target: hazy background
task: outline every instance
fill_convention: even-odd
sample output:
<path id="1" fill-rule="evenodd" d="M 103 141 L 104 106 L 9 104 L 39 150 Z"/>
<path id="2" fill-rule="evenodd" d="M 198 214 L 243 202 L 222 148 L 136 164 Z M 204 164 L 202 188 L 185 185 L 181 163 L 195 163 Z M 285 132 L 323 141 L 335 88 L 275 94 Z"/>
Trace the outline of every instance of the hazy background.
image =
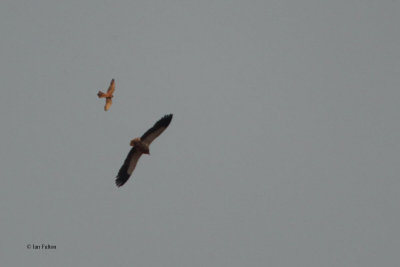
<path id="1" fill-rule="evenodd" d="M 2 88 L 0 99 L 0 171 L 0 260 L 2 266 L 313 266 L 398 266 L 400 246 L 400 163 L 400 106 L 400 5 L 399 1 L 322 1 L 318 0 L 234 1 L 174 1 L 168 0 L 126 1 L 21 1 L 7 0 L 0 3 L 0 68 Z M 130 148 L 129 140 L 142 134 L 164 115 L 174 113 L 171 125 L 151 146 L 151 156 L 141 158 L 132 178 L 121 189 L 115 186 L 114 179 Z M 103 111 L 104 101 L 97 99 L 96 92 L 107 88 L 112 77 L 116 79 L 115 103 L 107 113 Z M 57 250 L 27 250 L 26 244 L 56 244 Z"/>

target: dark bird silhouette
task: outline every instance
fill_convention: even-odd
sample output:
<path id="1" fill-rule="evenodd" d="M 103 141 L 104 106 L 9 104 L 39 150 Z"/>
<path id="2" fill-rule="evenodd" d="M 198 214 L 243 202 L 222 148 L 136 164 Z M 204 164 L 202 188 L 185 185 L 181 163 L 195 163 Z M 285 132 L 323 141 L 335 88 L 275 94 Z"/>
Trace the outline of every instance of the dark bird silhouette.
<path id="1" fill-rule="evenodd" d="M 125 160 L 116 177 L 115 183 L 119 187 L 125 184 L 130 177 L 134 170 L 138 161 L 142 154 L 146 154 L 150 155 L 149 147 L 153 140 L 157 138 L 169 125 L 172 119 L 173 114 L 165 115 L 165 116 L 155 123 L 153 127 L 146 131 L 140 138 L 138 137 L 131 140 L 130 144 L 132 148 L 129 152 Z"/>
<path id="2" fill-rule="evenodd" d="M 106 111 L 111 107 L 112 103 L 113 94 L 115 90 L 115 81 L 113 78 L 110 83 L 109 87 L 106 93 L 104 93 L 101 91 L 99 91 L 97 95 L 98 95 L 99 98 L 106 98 L 106 102 L 104 108 L 105 112 Z"/>

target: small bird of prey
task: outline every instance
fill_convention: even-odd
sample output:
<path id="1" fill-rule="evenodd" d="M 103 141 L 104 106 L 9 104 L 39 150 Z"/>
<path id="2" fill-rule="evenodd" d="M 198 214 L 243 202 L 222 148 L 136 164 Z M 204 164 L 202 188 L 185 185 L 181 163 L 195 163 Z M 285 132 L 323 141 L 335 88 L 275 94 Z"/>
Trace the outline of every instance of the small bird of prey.
<path id="1" fill-rule="evenodd" d="M 111 107 L 112 103 L 113 94 L 115 90 L 115 81 L 113 78 L 110 83 L 109 87 L 106 93 L 104 93 L 101 91 L 99 91 L 97 95 L 98 95 L 99 98 L 106 98 L 106 102 L 104 108 L 105 112 L 106 111 Z"/>

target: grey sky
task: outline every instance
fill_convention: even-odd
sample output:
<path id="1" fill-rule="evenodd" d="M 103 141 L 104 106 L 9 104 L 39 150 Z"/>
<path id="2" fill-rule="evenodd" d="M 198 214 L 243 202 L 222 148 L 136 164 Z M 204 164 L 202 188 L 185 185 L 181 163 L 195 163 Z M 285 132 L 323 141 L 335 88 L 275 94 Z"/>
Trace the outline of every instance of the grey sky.
<path id="1" fill-rule="evenodd" d="M 398 1 L 284 1 L 42 1 L 8 1 L 0 3 L 0 69 L 3 90 L 0 100 L 1 147 L 0 226 L 0 259 L 2 266 L 368 266 L 398 266 L 400 247 L 399 215 L 400 191 L 399 172 L 400 22 Z M 142 134 L 164 115 L 174 113 L 171 125 L 151 146 L 151 156 L 143 156 L 130 180 L 121 188 L 116 188 L 114 178 L 129 150 L 129 140 Z M 116 79 L 115 103 L 107 113 L 103 111 L 104 102 L 97 99 L 96 92 L 107 87 L 112 77 Z M 36 251 L 26 249 L 26 244 L 56 244 L 56 251 Z"/>

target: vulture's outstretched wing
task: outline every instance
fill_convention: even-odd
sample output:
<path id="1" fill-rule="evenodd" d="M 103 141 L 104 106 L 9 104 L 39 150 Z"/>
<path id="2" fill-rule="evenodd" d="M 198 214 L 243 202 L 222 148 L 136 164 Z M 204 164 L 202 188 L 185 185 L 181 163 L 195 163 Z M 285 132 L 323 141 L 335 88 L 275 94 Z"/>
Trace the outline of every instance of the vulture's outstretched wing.
<path id="1" fill-rule="evenodd" d="M 142 153 L 139 151 L 134 147 L 133 147 L 128 154 L 122 166 L 119 171 L 115 181 L 116 185 L 119 187 L 125 184 L 130 177 L 132 173 L 135 168 L 138 161 Z"/>
<path id="2" fill-rule="evenodd" d="M 112 103 L 112 98 L 106 98 L 106 102 L 104 108 L 105 112 L 106 111 L 111 107 Z"/>
<path id="3" fill-rule="evenodd" d="M 141 136 L 141 140 L 142 142 L 148 144 L 146 145 L 150 145 L 154 139 L 155 139 L 168 127 L 172 119 L 173 115 L 174 114 L 168 114 L 170 115 L 166 115 L 154 124 L 154 126 L 148 130 Z"/>

